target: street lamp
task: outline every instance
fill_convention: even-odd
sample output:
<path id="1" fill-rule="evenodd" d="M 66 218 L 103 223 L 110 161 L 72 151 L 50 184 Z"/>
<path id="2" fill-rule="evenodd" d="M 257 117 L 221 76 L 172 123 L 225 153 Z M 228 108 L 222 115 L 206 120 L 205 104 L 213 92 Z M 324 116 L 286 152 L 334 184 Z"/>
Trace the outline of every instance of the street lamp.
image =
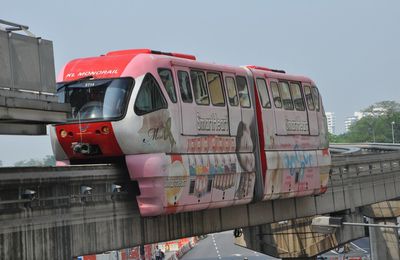
<path id="1" fill-rule="evenodd" d="M 396 225 L 371 224 L 367 223 L 359 223 L 343 222 L 343 218 L 338 217 L 319 216 L 321 217 L 315 217 L 312 221 L 311 226 L 311 230 L 314 232 L 326 234 L 332 234 L 336 229 L 337 228 L 343 226 L 341 225 L 358 226 L 378 227 L 389 228 L 393 228 L 397 229 L 400 228 L 400 226 Z"/>
<path id="2" fill-rule="evenodd" d="M 373 138 L 373 143 L 375 143 L 376 142 L 375 133 L 374 127 L 372 122 L 369 122 L 368 124 L 369 128 L 369 132 L 372 132 Z"/>
<path id="3" fill-rule="evenodd" d="M 394 126 L 395 122 L 393 121 L 391 122 L 392 130 L 392 143 L 394 144 L 395 143 L 394 140 Z"/>

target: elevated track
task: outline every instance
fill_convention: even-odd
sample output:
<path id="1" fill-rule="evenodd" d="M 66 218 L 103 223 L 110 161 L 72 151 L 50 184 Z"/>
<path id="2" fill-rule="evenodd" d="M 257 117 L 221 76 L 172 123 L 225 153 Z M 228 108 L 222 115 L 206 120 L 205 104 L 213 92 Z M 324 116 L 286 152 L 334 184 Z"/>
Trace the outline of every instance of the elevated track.
<path id="1" fill-rule="evenodd" d="M 242 227 L 252 226 L 292 219 L 347 210 L 353 211 L 363 206 L 400 197 L 400 153 L 396 152 L 341 154 L 333 156 L 333 164 L 328 191 L 323 195 L 262 202 L 219 209 L 214 209 L 148 218 L 141 218 L 135 198 L 137 187 L 130 181 L 125 168 L 117 165 L 89 165 L 61 167 L 0 168 L 0 257 L 13 255 L 18 259 L 45 258 L 68 259 L 74 256 L 101 252 L 143 244 L 227 230 Z"/>

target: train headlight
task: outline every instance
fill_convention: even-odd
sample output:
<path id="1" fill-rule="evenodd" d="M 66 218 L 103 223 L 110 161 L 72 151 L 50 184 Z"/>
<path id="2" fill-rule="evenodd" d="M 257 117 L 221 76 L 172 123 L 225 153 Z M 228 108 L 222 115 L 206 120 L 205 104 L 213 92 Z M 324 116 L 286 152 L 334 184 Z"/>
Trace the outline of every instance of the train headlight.
<path id="1" fill-rule="evenodd" d="M 109 127 L 107 126 L 103 126 L 101 129 L 101 130 L 104 134 L 108 134 L 110 131 Z"/>
<path id="2" fill-rule="evenodd" d="M 63 138 L 65 138 L 67 135 L 68 134 L 67 131 L 66 132 L 63 128 L 60 132 L 60 136 Z"/>

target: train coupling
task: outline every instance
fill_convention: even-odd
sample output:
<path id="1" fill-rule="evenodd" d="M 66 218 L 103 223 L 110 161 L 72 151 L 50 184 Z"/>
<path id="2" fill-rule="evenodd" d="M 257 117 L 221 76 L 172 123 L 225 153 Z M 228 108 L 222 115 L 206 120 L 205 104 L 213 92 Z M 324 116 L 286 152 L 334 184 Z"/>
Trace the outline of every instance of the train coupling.
<path id="1" fill-rule="evenodd" d="M 76 142 L 72 143 L 72 149 L 75 154 L 90 155 L 96 155 L 101 154 L 101 152 L 99 147 L 100 146 L 87 143 L 81 143 Z"/>

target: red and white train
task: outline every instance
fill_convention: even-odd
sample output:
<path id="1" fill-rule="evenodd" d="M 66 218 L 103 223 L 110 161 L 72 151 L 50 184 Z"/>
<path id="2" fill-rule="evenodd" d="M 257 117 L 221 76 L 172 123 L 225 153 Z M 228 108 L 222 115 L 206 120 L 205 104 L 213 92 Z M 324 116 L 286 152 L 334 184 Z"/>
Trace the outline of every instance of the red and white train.
<path id="1" fill-rule="evenodd" d="M 56 125 L 52 128 L 52 147 L 59 165 L 115 161 L 120 159 L 126 163 L 131 180 L 138 182 L 140 194 L 136 197 L 142 216 L 151 216 L 249 203 L 256 200 L 267 200 L 303 196 L 322 193 L 326 190 L 331 160 L 328 145 L 326 120 L 320 94 L 314 82 L 306 77 L 289 75 L 282 71 L 255 66 L 234 67 L 198 62 L 194 56 L 176 53 L 167 53 L 145 49 L 112 51 L 101 56 L 73 60 L 64 67 L 58 76 L 58 93 L 61 100 L 72 104 L 68 123 Z"/>

